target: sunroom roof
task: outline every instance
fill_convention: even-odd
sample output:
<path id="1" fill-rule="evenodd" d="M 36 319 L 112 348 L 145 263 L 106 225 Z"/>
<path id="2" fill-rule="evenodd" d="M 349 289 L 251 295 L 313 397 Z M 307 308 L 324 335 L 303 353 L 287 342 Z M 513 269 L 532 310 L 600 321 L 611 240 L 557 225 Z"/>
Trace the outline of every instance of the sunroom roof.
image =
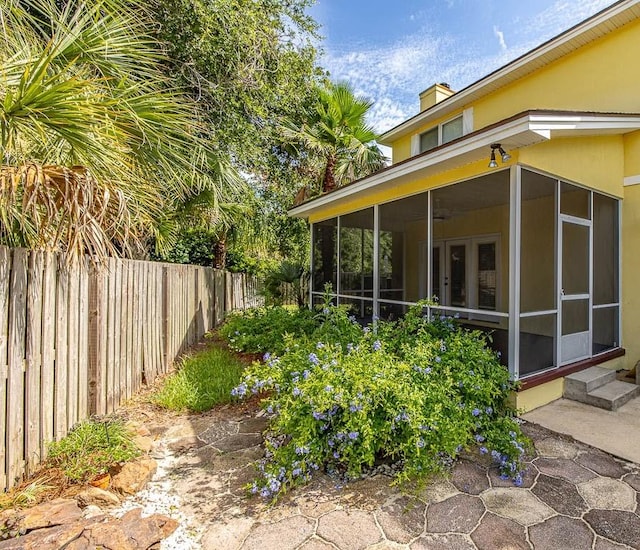
<path id="1" fill-rule="evenodd" d="M 491 143 L 501 143 L 504 149 L 511 151 L 558 137 L 592 135 L 619 134 L 640 130 L 640 114 L 602 113 L 564 111 L 535 111 L 526 111 L 431 150 L 415 156 L 294 207 L 289 210 L 290 216 L 306 218 L 327 206 L 373 189 L 381 190 L 420 178 L 424 178 L 489 157 Z"/>

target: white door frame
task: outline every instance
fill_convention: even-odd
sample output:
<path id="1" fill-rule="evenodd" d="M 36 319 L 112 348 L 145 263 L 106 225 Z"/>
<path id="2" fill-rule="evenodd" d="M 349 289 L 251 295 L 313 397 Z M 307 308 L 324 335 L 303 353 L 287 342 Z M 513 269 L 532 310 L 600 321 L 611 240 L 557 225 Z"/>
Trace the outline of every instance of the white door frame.
<path id="1" fill-rule="evenodd" d="M 558 263 L 557 261 L 558 300 L 557 355 L 560 366 L 592 357 L 592 322 L 593 294 L 592 290 L 593 280 L 593 235 L 592 220 L 580 218 L 564 214 L 559 214 Z M 588 246 L 587 250 L 589 271 L 588 276 L 588 289 L 586 293 L 574 294 L 565 294 L 563 287 L 563 264 L 564 230 L 566 224 L 578 225 L 588 228 Z M 562 330 L 564 302 L 587 300 L 587 306 L 588 330 L 564 335 Z"/>

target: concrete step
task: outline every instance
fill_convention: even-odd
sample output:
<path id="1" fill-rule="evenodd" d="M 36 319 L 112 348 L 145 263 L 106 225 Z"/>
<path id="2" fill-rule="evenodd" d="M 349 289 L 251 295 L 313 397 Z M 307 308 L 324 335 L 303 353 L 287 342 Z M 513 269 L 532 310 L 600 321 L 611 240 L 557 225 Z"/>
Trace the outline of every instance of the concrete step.
<path id="1" fill-rule="evenodd" d="M 614 411 L 632 399 L 640 394 L 640 386 L 635 384 L 614 380 L 586 394 L 586 398 L 583 402 L 608 410 Z"/>
<path id="2" fill-rule="evenodd" d="M 580 401 L 586 394 L 595 390 L 611 382 L 616 380 L 616 371 L 614 370 L 595 366 L 572 374 L 565 377 L 564 394 L 566 398 Z"/>

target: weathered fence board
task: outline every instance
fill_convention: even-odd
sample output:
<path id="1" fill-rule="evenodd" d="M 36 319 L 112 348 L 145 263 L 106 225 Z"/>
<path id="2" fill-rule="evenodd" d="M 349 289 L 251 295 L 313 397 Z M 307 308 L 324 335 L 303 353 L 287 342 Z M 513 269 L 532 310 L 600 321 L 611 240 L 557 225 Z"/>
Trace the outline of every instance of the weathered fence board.
<path id="1" fill-rule="evenodd" d="M 9 297 L 8 356 L 7 405 L 7 454 L 9 483 L 13 483 L 24 472 L 24 381 L 26 341 L 24 337 L 26 328 L 27 274 L 28 252 L 23 249 L 16 249 L 13 254 L 13 259 L 11 271 Z"/>
<path id="2" fill-rule="evenodd" d="M 0 485 L 6 486 L 7 482 L 6 455 L 7 444 L 6 435 L 6 408 L 7 388 L 8 366 L 8 321 L 9 299 L 9 283 L 11 263 L 11 257 L 9 249 L 0 245 Z"/>
<path id="3" fill-rule="evenodd" d="M 86 259 L 70 265 L 60 256 L 50 252 L 32 252 L 0 246 L 0 490 L 11 488 L 26 474 L 33 471 L 46 456 L 48 442 L 62 438 L 77 423 L 94 414 L 110 413 L 156 377 L 165 373 L 180 354 L 223 320 L 228 311 L 262 304 L 255 278 L 244 274 L 233 274 L 205 267 L 116 259 L 94 264 Z"/>

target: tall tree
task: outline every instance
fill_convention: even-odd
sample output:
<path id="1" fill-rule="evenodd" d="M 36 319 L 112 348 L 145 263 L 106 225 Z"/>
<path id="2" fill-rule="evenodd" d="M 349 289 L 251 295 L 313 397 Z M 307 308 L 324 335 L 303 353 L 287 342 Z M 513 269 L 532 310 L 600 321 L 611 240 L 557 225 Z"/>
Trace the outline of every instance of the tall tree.
<path id="1" fill-rule="evenodd" d="M 298 118 L 312 103 L 316 82 L 322 74 L 316 65 L 317 24 L 305 12 L 314 0 L 153 0 L 157 26 L 156 37 L 165 43 L 168 54 L 167 71 L 173 80 L 190 90 L 191 97 L 197 101 L 205 136 L 214 146 L 232 159 L 233 165 L 245 175 L 251 190 L 226 205 L 229 216 L 216 222 L 214 232 L 219 236 L 216 248 L 217 264 L 226 256 L 226 243 L 240 251 L 241 246 L 252 254 L 278 255 L 277 239 L 272 238 L 272 231 L 262 220 L 280 218 L 301 183 L 299 175 L 292 167 L 292 158 L 279 144 L 279 123 L 284 118 Z M 188 232 L 194 227 L 209 228 L 212 223 L 207 214 L 206 201 L 199 201 L 196 209 L 188 207 L 179 210 L 184 214 L 182 226 Z"/>
<path id="2" fill-rule="evenodd" d="M 318 88 L 315 109 L 300 126 L 291 120 L 282 126 L 285 139 L 298 146 L 301 153 L 315 170 L 322 192 L 330 191 L 355 179 L 371 174 L 384 166 L 386 159 L 375 142 L 377 135 L 366 122 L 366 115 L 373 102 L 356 95 L 349 83 L 340 82 L 327 84 Z"/>
<path id="3" fill-rule="evenodd" d="M 95 0 L 91 2 L 57 2 L 53 0 L 6 0 L 0 7 L 1 38 L 0 47 L 0 121 L 2 156 L 0 171 L 0 240 L 8 244 L 68 251 L 70 256 L 88 253 L 100 256 L 131 253 L 157 231 L 157 221 L 173 203 L 206 190 L 213 195 L 212 205 L 224 200 L 224 191 L 240 184 L 226 162 L 202 137 L 194 102 L 172 87 L 164 71 L 166 60 L 153 37 L 149 36 L 150 19 L 148 11 L 125 0 Z"/>

